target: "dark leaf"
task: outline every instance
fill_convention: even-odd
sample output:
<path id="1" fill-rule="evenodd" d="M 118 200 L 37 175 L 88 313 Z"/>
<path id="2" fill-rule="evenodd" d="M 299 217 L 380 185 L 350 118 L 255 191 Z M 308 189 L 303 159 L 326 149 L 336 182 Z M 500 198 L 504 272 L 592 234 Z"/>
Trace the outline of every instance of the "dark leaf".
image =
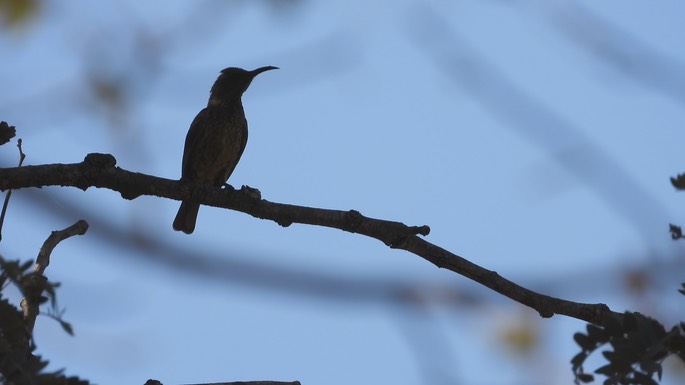
<path id="1" fill-rule="evenodd" d="M 588 356 L 588 354 L 584 352 L 581 352 L 574 356 L 571 361 L 574 370 L 580 368 L 585 360 Z"/>
<path id="2" fill-rule="evenodd" d="M 622 337 L 624 333 L 623 330 L 621 319 L 620 320 L 621 315 L 610 315 L 606 320 L 605 329 L 611 337 Z"/>
<path id="3" fill-rule="evenodd" d="M 594 376 L 590 374 L 582 373 L 577 376 L 577 379 L 581 382 L 585 383 L 589 383 L 594 381 Z"/>
<path id="4" fill-rule="evenodd" d="M 608 341 L 608 336 L 605 330 L 598 326 L 591 324 L 587 324 L 587 334 L 591 341 L 594 341 L 595 343 L 599 343 Z M 685 283 L 684 288 L 685 290 Z"/>
<path id="5" fill-rule="evenodd" d="M 89 385 L 89 382 L 86 380 L 81 379 L 77 377 L 67 377 L 65 383 L 67 385 Z"/>
<path id="6" fill-rule="evenodd" d="M 33 262 L 29 260 L 30 261 L 27 261 L 22 264 L 21 263 L 20 269 L 24 274 L 28 273 L 32 266 L 33 266 Z"/>
<path id="7" fill-rule="evenodd" d="M 675 177 L 676 178 L 671 177 L 670 179 L 672 184 L 676 189 L 680 190 L 685 189 L 685 174 L 680 174 Z"/>
<path id="8" fill-rule="evenodd" d="M 595 370 L 594 372 L 598 374 L 603 374 L 607 376 L 610 376 L 616 373 L 613 366 L 610 364 L 603 366 Z"/>
<path id="9" fill-rule="evenodd" d="M 14 126 L 9 126 L 5 121 L 1 121 L 3 122 L 0 122 L 0 145 L 2 145 L 10 141 L 10 139 L 14 137 L 16 134 L 16 130 Z"/>
<path id="10" fill-rule="evenodd" d="M 636 330 L 639 328 L 637 326 L 638 322 L 637 318 L 640 314 L 638 313 L 625 312 L 624 314 L 623 327 L 624 331 L 631 331 Z"/>
<path id="11" fill-rule="evenodd" d="M 649 337 L 649 341 L 655 341 L 663 338 L 667 333 L 665 327 L 661 323 L 654 319 L 650 317 L 643 315 L 639 313 L 635 313 L 638 319 L 638 327 L 640 330 L 649 332 L 648 339 Z"/>
<path id="12" fill-rule="evenodd" d="M 575 333 L 573 337 L 576 343 L 585 351 L 590 351 L 594 349 L 596 344 L 592 342 L 588 337 L 588 336 L 582 333 Z"/>
<path id="13" fill-rule="evenodd" d="M 58 321 L 65 332 L 72 336 L 74 336 L 73 328 L 70 323 L 67 322 L 60 319 Z"/>
<path id="14" fill-rule="evenodd" d="M 646 360 L 639 363 L 640 367 L 644 372 L 645 372 L 651 375 L 652 374 L 656 372 L 660 372 L 662 370 L 661 365 L 660 363 L 654 361 Z"/>
<path id="15" fill-rule="evenodd" d="M 634 376 L 634 380 L 632 382 L 636 384 L 649 385 L 658 385 L 658 384 L 652 377 L 639 372 L 636 372 Z"/>
<path id="16" fill-rule="evenodd" d="M 615 360 L 616 354 L 615 352 L 611 351 L 603 351 L 602 354 L 607 360 L 611 362 Z"/>
<path id="17" fill-rule="evenodd" d="M 685 337 L 682 333 L 682 329 L 685 325 L 681 322 L 680 326 L 676 326 L 672 329 L 671 333 L 671 337 L 667 341 L 667 348 L 669 352 L 685 351 Z"/>
<path id="18" fill-rule="evenodd" d="M 620 364 L 625 368 L 625 371 L 628 371 L 630 365 L 637 362 L 640 358 L 644 350 L 639 348 L 633 343 L 629 341 L 624 341 L 620 344 L 618 344 L 621 348 L 615 349 L 618 359 L 615 363 Z"/>
<path id="19" fill-rule="evenodd" d="M 615 372 L 626 373 L 631 370 L 631 357 L 624 351 L 614 351 L 616 352 L 608 351 L 602 352 L 603 356 L 607 359 Z"/>
<path id="20" fill-rule="evenodd" d="M 28 364 L 27 365 L 31 371 L 37 373 L 42 370 L 43 370 L 48 366 L 49 362 L 47 361 L 42 360 L 40 356 L 34 356 L 36 355 L 32 356 Z"/>

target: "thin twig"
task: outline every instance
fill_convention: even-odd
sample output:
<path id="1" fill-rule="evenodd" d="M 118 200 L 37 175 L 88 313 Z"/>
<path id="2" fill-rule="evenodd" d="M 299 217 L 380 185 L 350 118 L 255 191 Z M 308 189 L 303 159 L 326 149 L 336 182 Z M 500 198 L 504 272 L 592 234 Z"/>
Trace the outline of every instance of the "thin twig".
<path id="1" fill-rule="evenodd" d="M 1 213 L 0 214 L 0 241 L 2 241 L 2 229 L 8 205 L 9 200 L 11 196 L 12 190 L 8 190 L 8 191 L 5 197 Z M 21 145 L 22 145 L 22 139 L 18 139 L 17 148 L 18 146 L 20 157 L 18 167 L 21 167 L 25 158 L 25 154 L 23 153 Z"/>
<path id="2" fill-rule="evenodd" d="M 22 291 L 24 296 L 20 304 L 23 311 L 26 325 L 28 330 L 32 331 L 34 326 L 36 317 L 39 313 L 39 308 L 43 292 L 47 283 L 47 279 L 43 274 L 50 261 L 50 255 L 59 242 L 75 235 L 84 235 L 88 228 L 87 222 L 81 219 L 73 225 L 61 230 L 52 232 L 50 236 L 46 239 L 37 256 L 33 274 L 25 284 Z"/>
<path id="3" fill-rule="evenodd" d="M 84 220 L 79 220 L 74 224 L 62 230 L 54 231 L 51 234 L 46 240 L 40 250 L 36 259 L 36 263 L 34 267 L 34 273 L 42 275 L 50 262 L 50 256 L 55 247 L 62 241 L 73 236 L 85 234 L 88 228 L 88 223 Z"/>

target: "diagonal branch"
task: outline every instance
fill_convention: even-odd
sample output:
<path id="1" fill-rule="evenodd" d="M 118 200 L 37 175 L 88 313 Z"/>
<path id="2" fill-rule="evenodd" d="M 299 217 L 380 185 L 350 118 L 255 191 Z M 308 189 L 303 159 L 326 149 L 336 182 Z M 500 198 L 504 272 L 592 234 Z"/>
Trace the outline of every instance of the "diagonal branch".
<path id="1" fill-rule="evenodd" d="M 428 226 L 407 226 L 403 223 L 366 217 L 355 210 L 341 211 L 276 203 L 261 199 L 260 191 L 244 186 L 238 191 L 229 186 L 224 189 L 195 185 L 189 185 L 173 180 L 128 171 L 115 166 L 116 159 L 110 154 L 88 154 L 82 163 L 66 164 L 54 164 L 0 169 L 0 186 L 1 190 L 49 186 L 71 186 L 85 190 L 89 187 L 107 188 L 118 192 L 126 199 L 133 199 L 142 195 L 152 195 L 177 200 L 192 199 L 211 206 L 230 209 L 246 213 L 258 218 L 272 220 L 285 227 L 295 223 L 323 226 L 364 235 L 381 241 L 392 248 L 402 249 L 422 257 L 438 267 L 450 270 L 475 281 L 511 299 L 534 309 L 543 317 L 551 317 L 555 314 L 561 314 L 602 326 L 610 316 L 619 317 L 623 315 L 612 311 L 604 304 L 585 304 L 560 299 L 540 294 L 518 285 L 502 277 L 498 273 L 486 269 L 427 241 L 418 235 L 426 236 L 430 231 Z"/>
<path id="2" fill-rule="evenodd" d="M 26 325 L 29 331 L 33 331 L 36 319 L 39 313 L 39 307 L 48 282 L 44 274 L 45 270 L 49 264 L 51 254 L 55 247 L 62 241 L 72 236 L 85 234 L 88 228 L 88 223 L 83 220 L 79 220 L 74 224 L 63 230 L 53 231 L 43 244 L 36 259 L 33 273 L 24 284 L 22 291 L 24 297 L 21 301 L 20 305 L 23 311 Z"/>

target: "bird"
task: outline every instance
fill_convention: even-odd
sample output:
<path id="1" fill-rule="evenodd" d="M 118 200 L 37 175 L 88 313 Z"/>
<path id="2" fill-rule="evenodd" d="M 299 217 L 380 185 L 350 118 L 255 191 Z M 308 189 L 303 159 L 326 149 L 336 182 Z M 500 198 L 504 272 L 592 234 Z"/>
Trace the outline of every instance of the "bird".
<path id="1" fill-rule="evenodd" d="M 181 183 L 221 187 L 225 184 L 237 165 L 246 146 L 248 135 L 248 127 L 241 99 L 243 94 L 256 76 L 266 71 L 278 69 L 274 66 L 265 66 L 250 71 L 235 67 L 224 68 L 211 88 L 208 104 L 197 115 L 191 124 L 186 136 L 182 161 Z M 174 230 L 190 234 L 194 231 L 200 203 L 189 199 L 182 202 L 173 223 Z"/>

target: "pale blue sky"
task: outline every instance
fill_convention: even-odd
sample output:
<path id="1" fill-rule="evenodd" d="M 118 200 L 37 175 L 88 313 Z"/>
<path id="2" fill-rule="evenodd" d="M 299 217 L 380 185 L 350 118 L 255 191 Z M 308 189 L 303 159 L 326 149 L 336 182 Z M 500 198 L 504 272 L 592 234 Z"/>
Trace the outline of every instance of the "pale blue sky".
<path id="1" fill-rule="evenodd" d="M 36 20 L 20 29 L 4 30 L 0 42 L 1 118 L 16 126 L 30 164 L 80 162 L 88 152 L 112 152 L 121 168 L 169 178 L 179 178 L 183 141 L 190 122 L 207 101 L 209 89 L 222 67 L 276 65 L 282 69 L 260 75 L 242 98 L 251 130 L 247 148 L 229 183 L 256 187 L 271 201 L 343 210 L 355 209 L 369 216 L 432 227 L 428 240 L 533 289 L 579 301 L 606 302 L 615 310 L 642 310 L 675 323 L 662 295 L 673 299 L 682 277 L 682 245 L 669 241 L 668 222 L 685 223 L 685 198 L 671 188 L 668 178 L 684 171 L 682 145 L 685 138 L 685 6 L 682 2 L 464 1 L 400 1 L 364 2 L 226 2 L 66 2 L 44 4 Z M 48 278 L 64 283 L 58 295 L 77 336 L 67 337 L 47 318 L 37 322 L 38 349 L 53 365 L 102 385 L 143 382 L 150 377 L 172 384 L 264 379 L 299 380 L 304 384 L 392 383 L 399 384 L 571 384 L 570 359 L 575 352 L 572 334 L 585 324 L 558 316 L 548 321 L 455 274 L 438 270 L 415 255 L 387 248 L 377 241 L 335 230 L 296 225 L 286 228 L 239 213 L 202 207 L 194 235 L 186 236 L 170 229 L 179 202 L 146 197 L 127 202 L 110 190 L 47 189 L 17 192 L 13 197 L 0 246 L 4 257 L 33 258 L 48 233 L 84 218 L 92 223 L 88 235 L 61 243 L 48 270 Z M 655 260 L 661 264 L 647 271 L 659 280 L 658 303 L 626 294 L 620 279 L 627 268 L 647 269 Z M 499 335 L 510 326 L 522 324 L 540 331 L 540 347 L 527 355 L 507 352 Z M 92 93 L 94 81 L 121 87 L 121 103 L 104 103 Z M 0 154 L 4 166 L 17 163 L 14 146 L 4 146 Z M 163 257 L 188 261 L 189 266 L 169 267 Z"/>

